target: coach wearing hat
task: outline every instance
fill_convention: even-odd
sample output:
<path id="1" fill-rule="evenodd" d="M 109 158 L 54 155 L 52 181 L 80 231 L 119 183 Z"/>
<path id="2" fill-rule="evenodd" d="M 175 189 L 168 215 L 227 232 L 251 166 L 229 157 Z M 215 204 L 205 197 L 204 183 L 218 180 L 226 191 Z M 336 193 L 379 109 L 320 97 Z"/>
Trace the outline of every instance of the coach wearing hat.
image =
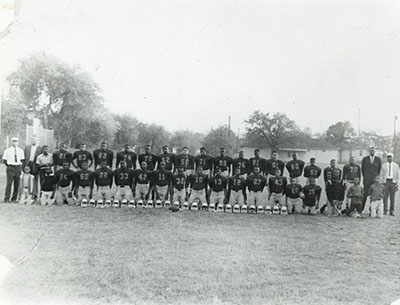
<path id="1" fill-rule="evenodd" d="M 395 193 L 397 190 L 397 185 L 399 181 L 400 177 L 399 165 L 392 161 L 393 156 L 390 152 L 387 155 L 387 161 L 383 164 L 381 172 L 381 180 L 385 185 L 385 191 L 383 200 L 384 208 L 384 214 L 386 215 L 388 211 L 388 199 L 390 196 L 390 215 L 395 216 L 394 212 L 395 206 Z"/>
<path id="2" fill-rule="evenodd" d="M 25 156 L 24 155 L 24 151 L 18 147 L 18 138 L 14 137 L 11 140 L 11 146 L 4 151 L 3 156 L 3 161 L 7 168 L 6 171 L 7 178 L 5 194 L 4 202 L 9 202 L 11 193 L 11 188 L 13 184 L 13 194 L 10 201 L 14 202 L 16 201 L 18 193 L 19 182 L 21 173 L 21 167 L 24 163 Z"/>
<path id="3" fill-rule="evenodd" d="M 364 210 L 365 204 L 367 199 L 369 187 L 374 183 L 375 179 L 376 176 L 380 174 L 381 168 L 381 159 L 377 156 L 375 156 L 375 147 L 371 146 L 369 150 L 370 155 L 363 158 L 362 161 L 361 166 L 361 170 L 363 178 L 364 193 L 362 201 L 362 210 Z"/>

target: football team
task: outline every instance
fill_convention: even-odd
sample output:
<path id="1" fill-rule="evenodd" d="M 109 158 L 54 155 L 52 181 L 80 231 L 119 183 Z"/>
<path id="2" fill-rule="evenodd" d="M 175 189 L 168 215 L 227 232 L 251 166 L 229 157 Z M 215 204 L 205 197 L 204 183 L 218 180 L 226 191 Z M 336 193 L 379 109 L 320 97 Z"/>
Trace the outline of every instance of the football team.
<path id="1" fill-rule="evenodd" d="M 220 148 L 219 155 L 214 157 L 208 154 L 206 148 L 202 147 L 198 155 L 191 155 L 187 146 L 178 154 L 171 153 L 167 145 L 163 146 L 161 155 L 152 153 L 150 144 L 145 147 L 145 152 L 138 156 L 128 144 L 114 157 L 114 152 L 107 148 L 107 144 L 103 142 L 99 148 L 90 153 L 83 143 L 75 153 L 68 152 L 66 144 L 60 144 L 60 149 L 52 154 L 47 146 L 42 146 L 42 152 L 35 158 L 38 169 L 38 192 L 34 192 L 34 178 L 29 165 L 25 164 L 20 180 L 20 192 L 18 200 L 22 203 L 34 203 L 36 198 L 41 205 L 64 204 L 98 207 L 168 207 L 172 209 L 219 211 L 238 213 L 261 213 L 285 215 L 293 213 L 314 215 L 321 213 L 328 215 L 350 215 L 354 217 L 361 217 L 364 191 L 360 185 L 361 167 L 355 163 L 353 156 L 342 170 L 337 167 L 335 160 L 331 160 L 330 166 L 322 170 L 316 163 L 316 159 L 312 157 L 307 165 L 293 152 L 291 161 L 285 163 L 278 158 L 278 153 L 273 151 L 270 159 L 261 158 L 259 149 L 254 149 L 254 156 L 246 159 L 243 150 L 239 152 L 237 158 L 227 156 L 225 148 Z M 377 175 L 376 183 L 372 183 L 369 190 L 370 202 L 382 200 L 384 191 Z M 322 188 L 317 181 L 322 176 L 328 203 L 320 206 Z M 382 217 L 381 207 L 371 205 L 370 215 Z M 305 185 L 300 184 L 300 176 L 305 181 Z M 288 177 L 283 176 L 286 170 Z"/>

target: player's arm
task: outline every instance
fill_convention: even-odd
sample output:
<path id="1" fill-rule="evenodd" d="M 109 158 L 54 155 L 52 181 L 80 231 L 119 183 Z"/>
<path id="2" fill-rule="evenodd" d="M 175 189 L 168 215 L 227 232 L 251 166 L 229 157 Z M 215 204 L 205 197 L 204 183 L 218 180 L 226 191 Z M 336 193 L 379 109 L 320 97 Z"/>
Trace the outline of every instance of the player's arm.
<path id="1" fill-rule="evenodd" d="M 215 179 L 211 178 L 208 180 L 208 183 L 204 183 L 209 185 L 208 193 L 206 188 L 206 193 L 208 197 L 211 195 L 212 189 L 214 185 L 214 180 Z"/>
<path id="2" fill-rule="evenodd" d="M 316 202 L 316 207 L 318 210 L 319 206 L 321 193 L 321 189 L 320 186 L 317 190 L 316 194 L 316 198 L 317 204 Z"/>
<path id="3" fill-rule="evenodd" d="M 112 167 L 114 156 L 114 152 L 110 150 L 110 152 L 108 156 L 108 165 L 111 169 Z"/>
<path id="4" fill-rule="evenodd" d="M 88 164 L 88 168 L 90 168 L 92 166 L 93 162 L 93 157 L 91 153 L 89 151 L 88 156 L 88 161 L 89 159 Z"/>
<path id="5" fill-rule="evenodd" d="M 92 198 L 93 194 L 94 184 L 94 174 L 93 172 L 89 175 L 90 177 L 89 176 L 90 182 L 90 191 L 89 198 Z"/>
<path id="6" fill-rule="evenodd" d="M 55 175 L 53 178 L 53 186 L 52 184 L 53 188 L 52 193 L 50 197 L 52 199 L 54 199 L 56 190 L 57 188 L 57 181 Z"/>
<path id="7" fill-rule="evenodd" d="M 112 187 L 114 180 L 114 171 L 110 169 L 109 173 L 110 181 L 109 187 L 112 188 Z"/>
<path id="8" fill-rule="evenodd" d="M 224 182 L 223 180 L 224 192 L 225 203 L 228 203 L 229 197 L 227 196 L 228 192 L 227 187 L 228 181 L 227 178 Z"/>
<path id="9" fill-rule="evenodd" d="M 291 173 L 290 168 L 290 164 L 288 163 L 290 163 L 289 161 L 286 165 L 286 168 L 289 174 Z"/>
<path id="10" fill-rule="evenodd" d="M 76 152 L 74 152 L 71 162 L 71 163 L 75 169 L 78 169 L 78 156 Z M 76 159 L 76 163 L 75 161 Z"/>
<path id="11" fill-rule="evenodd" d="M 272 178 L 271 176 L 268 180 L 268 191 L 269 195 L 268 197 L 270 198 L 272 191 L 273 187 L 273 183 Z"/>
<path id="12" fill-rule="evenodd" d="M 286 193 L 287 180 L 285 176 L 283 180 L 282 194 L 285 195 Z"/>

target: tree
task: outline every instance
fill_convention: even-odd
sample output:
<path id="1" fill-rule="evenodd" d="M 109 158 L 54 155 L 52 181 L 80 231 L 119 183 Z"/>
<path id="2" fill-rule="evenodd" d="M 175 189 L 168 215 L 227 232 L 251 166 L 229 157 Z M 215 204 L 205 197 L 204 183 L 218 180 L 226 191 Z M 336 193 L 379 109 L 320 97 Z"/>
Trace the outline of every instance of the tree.
<path id="1" fill-rule="evenodd" d="M 28 111 L 32 111 L 41 121 L 44 128 L 54 129 L 56 139 L 70 142 L 88 135 L 90 136 L 92 131 L 90 127 L 92 123 L 93 114 L 100 109 L 104 111 L 103 102 L 98 85 L 93 81 L 89 75 L 78 67 L 71 67 L 54 58 L 41 53 L 33 55 L 26 59 L 22 59 L 17 70 L 9 75 L 8 80 L 12 91 L 17 91 L 21 97 L 21 101 L 25 106 Z"/>
<path id="2" fill-rule="evenodd" d="M 245 123 L 247 124 L 246 128 L 247 134 L 246 133 L 247 142 L 257 144 L 257 146 L 261 146 L 265 145 L 271 147 L 271 149 L 278 149 L 280 145 L 287 145 L 295 141 L 300 131 L 295 122 L 282 113 L 263 113 L 259 111 L 255 111 Z"/>
<path id="3" fill-rule="evenodd" d="M 351 143 L 353 138 L 356 134 L 354 129 L 351 125 L 349 121 L 344 121 L 346 122 L 337 122 L 336 124 L 329 126 L 329 127 L 325 133 L 325 135 L 326 141 L 332 144 L 341 148 L 346 144 Z"/>
<path id="4" fill-rule="evenodd" d="M 161 151 L 162 146 L 169 142 L 169 134 L 167 130 L 162 126 L 154 124 L 148 125 L 149 124 L 140 123 L 138 126 L 139 135 L 138 133 L 138 142 L 140 146 L 150 145 L 153 152 L 157 153 Z"/>
<path id="5" fill-rule="evenodd" d="M 171 148 L 175 148 L 179 152 L 182 147 L 187 146 L 192 153 L 194 153 L 200 149 L 202 140 L 204 139 L 204 134 L 198 133 L 194 133 L 188 130 L 183 130 L 185 131 L 177 131 L 172 134 L 170 138 L 170 144 Z"/>
<path id="6" fill-rule="evenodd" d="M 24 129 L 27 122 L 26 113 L 26 109 L 25 105 L 21 102 L 20 98 L 17 93 L 13 93 L 8 95 L 7 97 L 2 97 L 1 118 L 1 127 L 2 133 L 9 135 L 17 135 L 20 131 Z"/>
<path id="7" fill-rule="evenodd" d="M 115 146 L 121 147 L 127 144 L 132 145 L 130 146 L 136 145 L 139 136 L 139 132 L 138 127 L 140 123 L 137 119 L 129 114 L 125 114 L 121 115 L 114 115 L 114 119 L 117 124 L 117 130 L 115 136 Z"/>
<path id="8" fill-rule="evenodd" d="M 227 126 L 223 125 L 209 131 L 209 133 L 203 138 L 202 145 L 207 149 L 210 154 L 215 155 L 219 154 L 219 149 L 222 147 L 226 148 L 228 154 L 232 154 L 235 153 L 236 141 L 236 137 L 235 133 L 231 130 L 229 130 Z"/>

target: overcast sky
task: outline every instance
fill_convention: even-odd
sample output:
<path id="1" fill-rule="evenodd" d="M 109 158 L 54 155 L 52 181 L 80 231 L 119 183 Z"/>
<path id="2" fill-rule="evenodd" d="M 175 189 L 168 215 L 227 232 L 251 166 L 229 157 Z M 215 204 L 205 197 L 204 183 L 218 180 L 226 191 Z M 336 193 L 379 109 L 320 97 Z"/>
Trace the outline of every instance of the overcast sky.
<path id="1" fill-rule="evenodd" d="M 84 0 L 22 0 L 18 18 L 9 35 L 0 40 L 0 78 L 2 79 L 16 67 L 17 60 L 34 52 L 44 51 L 69 63 L 79 65 L 90 73 L 102 88 L 108 108 L 117 113 L 131 113 L 143 122 L 161 124 L 171 131 L 182 129 L 205 132 L 211 128 L 226 123 L 231 114 L 233 130 L 244 132 L 243 122 L 256 109 L 266 112 L 284 112 L 302 127 L 310 127 L 313 132 L 321 132 L 337 121 L 349 120 L 358 130 L 358 108 L 361 114 L 361 129 L 373 130 L 385 134 L 393 133 L 393 113 L 400 110 L 400 1 L 336 1 L 238 0 L 234 1 L 202 0 L 116 1 Z M 1 0 L 0 27 L 12 10 L 2 6 L 15 1 Z"/>

